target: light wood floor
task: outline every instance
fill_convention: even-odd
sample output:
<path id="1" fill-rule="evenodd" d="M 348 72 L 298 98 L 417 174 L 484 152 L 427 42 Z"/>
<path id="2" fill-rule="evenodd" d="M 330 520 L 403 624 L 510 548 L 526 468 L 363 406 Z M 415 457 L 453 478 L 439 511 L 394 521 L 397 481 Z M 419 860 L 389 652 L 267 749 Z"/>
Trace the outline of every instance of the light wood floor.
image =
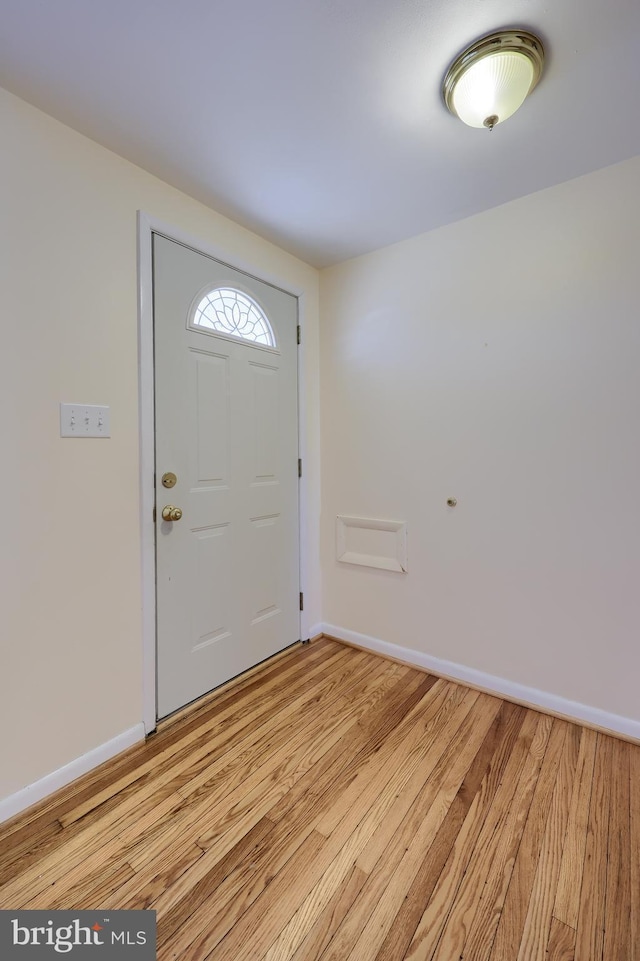
<path id="1" fill-rule="evenodd" d="M 293 650 L 166 725 L 156 736 L 0 829 L 0 908 L 152 908 L 158 911 L 159 960 L 308 961 L 419 961 L 640 961 L 640 748 L 327 640 Z"/>

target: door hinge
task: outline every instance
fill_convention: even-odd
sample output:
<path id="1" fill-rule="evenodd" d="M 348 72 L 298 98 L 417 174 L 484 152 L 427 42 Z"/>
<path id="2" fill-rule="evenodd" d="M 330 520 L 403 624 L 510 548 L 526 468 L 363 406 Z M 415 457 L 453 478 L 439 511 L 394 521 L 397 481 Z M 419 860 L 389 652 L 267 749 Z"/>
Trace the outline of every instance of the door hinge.
<path id="1" fill-rule="evenodd" d="M 302 460 L 300 457 L 298 460 L 298 477 L 301 478 L 302 476 Z"/>
<path id="2" fill-rule="evenodd" d="M 153 520 L 155 523 L 156 519 L 156 508 L 154 505 L 153 512 Z"/>
<path id="3" fill-rule="evenodd" d="M 304 611 L 304 597 L 303 592 L 300 592 L 299 599 L 299 607 L 300 611 Z"/>
<path id="4" fill-rule="evenodd" d="M 301 327 L 299 324 L 297 327 L 297 344 L 300 345 L 301 343 Z"/>

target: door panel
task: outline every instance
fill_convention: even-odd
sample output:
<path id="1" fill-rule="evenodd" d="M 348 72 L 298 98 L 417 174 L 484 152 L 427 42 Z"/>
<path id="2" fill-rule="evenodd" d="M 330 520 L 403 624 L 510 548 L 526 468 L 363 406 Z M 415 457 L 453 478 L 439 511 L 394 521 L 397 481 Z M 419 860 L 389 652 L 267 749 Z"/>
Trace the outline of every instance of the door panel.
<path id="1" fill-rule="evenodd" d="M 228 358 L 213 356 L 191 351 L 193 380 L 191 396 L 192 406 L 189 425 L 193 431 L 189 446 L 193 483 L 198 486 L 223 484 L 228 476 L 228 456 L 230 441 L 229 416 L 227 400 L 229 388 L 229 369 Z"/>
<path id="2" fill-rule="evenodd" d="M 253 484 L 277 483 L 277 469 L 278 449 L 277 436 L 279 420 L 278 404 L 279 386 L 277 369 L 255 364 L 249 364 L 252 379 L 253 425 L 252 437 L 253 443 Z"/>
<path id="3" fill-rule="evenodd" d="M 154 307 L 156 434 L 158 714 L 161 718 L 299 639 L 299 583 L 297 371 L 297 302 L 295 297 L 169 239 L 154 234 Z M 276 339 L 276 350 L 190 325 L 197 303 L 204 292 L 221 287 L 235 288 L 253 299 L 266 314 Z M 161 509 L 167 504 L 182 508 L 182 519 L 164 522 Z M 164 489 L 161 476 L 170 470 L 178 476 L 175 488 Z"/>

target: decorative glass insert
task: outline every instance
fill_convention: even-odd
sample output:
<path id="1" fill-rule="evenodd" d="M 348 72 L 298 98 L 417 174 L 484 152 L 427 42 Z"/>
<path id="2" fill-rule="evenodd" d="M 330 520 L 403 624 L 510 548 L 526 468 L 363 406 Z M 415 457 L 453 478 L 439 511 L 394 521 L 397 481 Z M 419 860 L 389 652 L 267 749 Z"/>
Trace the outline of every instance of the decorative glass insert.
<path id="1" fill-rule="evenodd" d="M 192 325 L 273 348 L 276 346 L 273 331 L 265 314 L 255 301 L 240 291 L 232 288 L 218 288 L 206 293 L 196 308 Z"/>

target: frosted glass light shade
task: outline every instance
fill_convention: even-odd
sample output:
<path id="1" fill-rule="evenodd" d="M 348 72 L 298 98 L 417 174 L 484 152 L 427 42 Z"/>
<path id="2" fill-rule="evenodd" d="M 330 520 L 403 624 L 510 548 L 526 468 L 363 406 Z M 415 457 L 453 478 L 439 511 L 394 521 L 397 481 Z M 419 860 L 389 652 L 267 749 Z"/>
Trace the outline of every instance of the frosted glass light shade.
<path id="1" fill-rule="evenodd" d="M 448 109 L 466 124 L 476 128 L 487 127 L 492 128 L 509 117 L 520 107 L 527 96 L 535 86 L 542 72 L 543 52 L 541 42 L 532 35 L 522 32 L 504 31 L 484 38 L 463 52 L 450 67 L 444 80 L 443 93 Z"/>
<path id="2" fill-rule="evenodd" d="M 506 120 L 522 105 L 531 88 L 533 77 L 533 65 L 527 57 L 517 52 L 499 51 L 494 54 L 485 57 L 470 66 L 457 83 L 453 92 L 452 102 L 458 117 L 469 126 L 481 128 L 489 117 L 497 117 L 496 123 Z"/>

